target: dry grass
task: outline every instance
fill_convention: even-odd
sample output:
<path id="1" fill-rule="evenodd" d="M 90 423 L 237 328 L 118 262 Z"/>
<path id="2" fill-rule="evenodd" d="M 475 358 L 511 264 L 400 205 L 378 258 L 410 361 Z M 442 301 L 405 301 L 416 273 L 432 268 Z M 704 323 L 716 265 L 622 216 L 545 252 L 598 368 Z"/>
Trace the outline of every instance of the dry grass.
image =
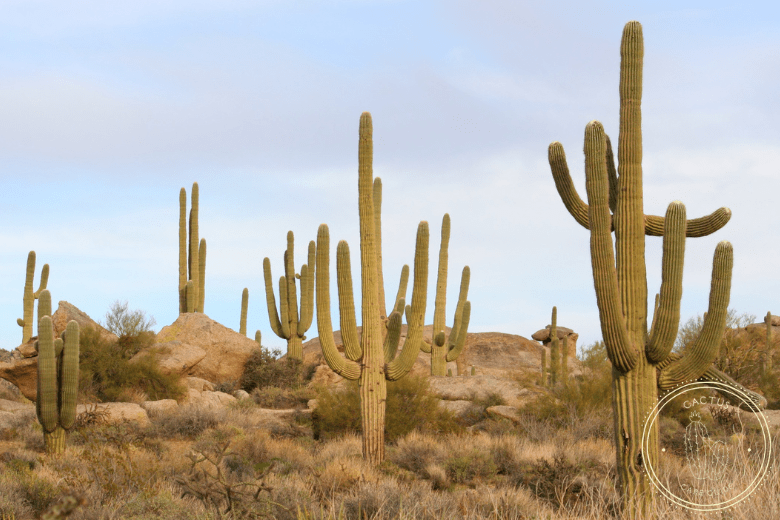
<path id="1" fill-rule="evenodd" d="M 41 429 L 34 414 L 21 414 L 0 445 L 0 514 L 15 520 L 35 519 L 66 495 L 86 500 L 69 519 L 215 519 L 219 518 L 334 519 L 570 519 L 596 520 L 617 518 L 613 443 L 599 436 L 583 436 L 581 427 L 559 429 L 537 422 L 532 426 L 546 437 L 531 436 L 521 425 L 510 432 L 496 428 L 459 434 L 411 432 L 387 447 L 387 460 L 375 469 L 362 462 L 360 436 L 347 435 L 319 443 L 306 434 L 299 437 L 277 436 L 250 421 L 251 408 L 213 409 L 184 406 L 173 412 L 158 415 L 147 428 L 130 425 L 86 425 L 70 435 L 65 455 L 57 458 L 44 455 Z M 780 458 L 775 450 L 770 473 L 755 494 L 729 512 L 731 519 L 780 518 Z M 656 505 L 658 513 L 671 520 L 706 518 L 687 511 L 675 509 L 659 498 Z M 231 512 L 223 498 L 226 489 L 231 489 Z"/>

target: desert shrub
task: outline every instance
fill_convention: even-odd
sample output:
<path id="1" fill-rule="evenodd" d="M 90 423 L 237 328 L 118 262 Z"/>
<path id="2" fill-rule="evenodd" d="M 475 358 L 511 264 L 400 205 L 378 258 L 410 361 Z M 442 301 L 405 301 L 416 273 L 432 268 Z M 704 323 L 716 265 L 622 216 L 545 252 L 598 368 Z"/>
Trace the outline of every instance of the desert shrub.
<path id="1" fill-rule="evenodd" d="M 115 402 L 121 399 L 132 400 L 128 391 L 134 389 L 143 392 L 150 400 L 169 399 L 181 399 L 187 394 L 178 374 L 164 374 L 160 371 L 154 354 L 146 356 L 131 364 L 128 359 L 137 351 L 153 344 L 155 336 L 143 331 L 137 336 L 123 336 L 117 341 L 111 341 L 102 337 L 95 327 L 85 327 L 80 332 L 80 350 L 79 389 L 81 401 Z"/>
<path id="2" fill-rule="evenodd" d="M 606 353 L 606 348 L 603 342 L 597 342 L 583 349 L 583 363 L 586 375 L 571 380 L 565 385 L 557 385 L 548 392 L 527 404 L 521 411 L 525 419 L 538 422 L 543 422 L 557 429 L 566 427 L 578 430 L 580 437 L 612 438 L 611 412 L 612 408 L 611 381 L 611 366 Z"/>
<path id="3" fill-rule="evenodd" d="M 245 364 L 244 372 L 239 382 L 240 388 L 250 393 L 255 389 L 270 386 L 282 388 L 295 388 L 299 387 L 309 380 L 313 374 L 313 366 L 305 366 L 301 360 L 288 358 L 280 359 L 281 351 L 277 350 L 270 351 L 264 346 L 255 349 Z"/>
<path id="4" fill-rule="evenodd" d="M 458 484 L 475 484 L 475 481 L 483 481 L 494 477 L 498 472 L 498 467 L 490 454 L 480 451 L 475 450 L 470 453 L 463 455 L 456 455 L 446 460 L 445 465 L 446 475 L 451 482 Z"/>
<path id="5" fill-rule="evenodd" d="M 129 311 L 127 301 L 123 302 L 116 300 L 111 306 L 105 317 L 106 321 L 105 325 L 101 324 L 108 330 L 118 336 L 137 336 L 143 332 L 151 331 L 156 322 L 154 318 L 146 319 L 146 312 L 139 310 Z"/>
<path id="6" fill-rule="evenodd" d="M 262 408 L 282 409 L 291 408 L 304 408 L 310 399 L 314 399 L 317 395 L 316 390 L 305 387 L 301 387 L 294 389 L 275 387 L 277 386 L 268 386 L 260 388 L 256 388 L 252 391 L 251 396 L 255 403 Z"/>
<path id="7" fill-rule="evenodd" d="M 603 474 L 594 480 L 599 481 L 603 479 L 604 468 L 598 468 L 593 461 L 587 461 L 577 464 L 570 461 L 562 454 L 558 453 L 553 458 L 553 463 L 545 459 L 540 459 L 534 463 L 526 464 L 522 471 L 518 476 L 517 483 L 527 488 L 539 498 L 559 508 L 570 508 L 574 506 L 581 500 L 588 498 L 595 498 L 599 493 L 598 487 L 590 484 L 586 476 L 589 471 Z"/>
<path id="8" fill-rule="evenodd" d="M 207 429 L 215 428 L 225 421 L 225 411 L 212 408 L 193 405 L 185 405 L 165 414 L 161 414 L 152 418 L 153 426 L 153 433 L 163 438 L 195 438 Z"/>
<path id="9" fill-rule="evenodd" d="M 456 422 L 452 414 L 439 408 L 438 399 L 429 391 L 427 378 L 410 374 L 397 381 L 391 381 L 387 383 L 385 438 L 387 442 L 393 442 L 414 430 L 434 432 L 446 432 L 459 431 L 463 428 Z M 326 387 L 321 387 L 317 393 L 317 407 L 312 416 L 315 438 L 325 439 L 351 432 L 358 434 L 361 430 L 360 399 L 357 381 L 347 381 L 344 391 L 333 391 Z"/>

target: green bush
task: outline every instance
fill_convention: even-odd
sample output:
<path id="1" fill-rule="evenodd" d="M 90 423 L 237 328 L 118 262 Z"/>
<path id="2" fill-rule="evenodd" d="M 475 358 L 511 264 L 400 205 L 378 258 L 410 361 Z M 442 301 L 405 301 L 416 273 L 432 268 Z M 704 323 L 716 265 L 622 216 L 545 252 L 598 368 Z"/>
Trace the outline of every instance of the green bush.
<path id="1" fill-rule="evenodd" d="M 132 311 L 128 311 L 128 302 L 121 303 L 118 299 L 112 305 L 109 311 L 106 315 L 106 321 L 105 328 L 118 336 L 136 336 L 143 332 L 150 332 L 152 327 L 156 323 L 153 317 L 146 321 L 146 313 L 140 310 Z"/>
<path id="2" fill-rule="evenodd" d="M 145 356 L 137 362 L 129 363 L 129 358 L 143 348 L 153 345 L 155 335 L 143 332 L 135 336 L 123 336 L 117 341 L 111 341 L 103 338 L 95 327 L 84 327 L 80 332 L 80 353 L 79 384 L 80 402 L 90 401 L 111 402 L 119 400 L 129 390 L 138 390 L 144 392 L 151 401 L 168 398 L 180 400 L 186 395 L 186 390 L 180 381 L 180 377 L 175 374 L 164 374 L 160 371 L 155 355 Z"/>
<path id="3" fill-rule="evenodd" d="M 241 388 L 250 393 L 257 388 L 261 389 L 270 386 L 289 389 L 298 388 L 312 378 L 314 366 L 304 366 L 301 360 L 288 358 L 280 359 L 281 351 L 277 350 L 269 351 L 266 347 L 262 346 L 254 350 L 245 364 L 243 375 L 239 383 Z"/>
<path id="4" fill-rule="evenodd" d="M 438 399 L 429 391 L 427 378 L 423 376 L 407 375 L 399 380 L 387 382 L 385 436 L 386 442 L 393 442 L 414 430 L 433 432 L 454 432 L 462 429 L 451 413 L 439 408 Z M 317 391 L 317 407 L 312 418 L 315 439 L 329 439 L 349 433 L 359 433 L 361 429 L 360 399 L 357 381 L 347 381 L 345 390 L 335 391 L 323 386 Z"/>

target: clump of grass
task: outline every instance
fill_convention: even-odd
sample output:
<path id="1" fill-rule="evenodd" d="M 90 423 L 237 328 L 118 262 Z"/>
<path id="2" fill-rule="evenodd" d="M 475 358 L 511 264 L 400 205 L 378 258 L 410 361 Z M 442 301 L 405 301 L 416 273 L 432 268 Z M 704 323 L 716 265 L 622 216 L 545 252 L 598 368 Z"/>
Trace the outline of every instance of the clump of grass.
<path id="1" fill-rule="evenodd" d="M 227 415 L 225 410 L 209 407 L 189 404 L 180 406 L 167 413 L 158 415 L 152 418 L 154 434 L 164 438 L 177 438 L 194 439 L 208 429 L 214 428 L 224 423 Z"/>

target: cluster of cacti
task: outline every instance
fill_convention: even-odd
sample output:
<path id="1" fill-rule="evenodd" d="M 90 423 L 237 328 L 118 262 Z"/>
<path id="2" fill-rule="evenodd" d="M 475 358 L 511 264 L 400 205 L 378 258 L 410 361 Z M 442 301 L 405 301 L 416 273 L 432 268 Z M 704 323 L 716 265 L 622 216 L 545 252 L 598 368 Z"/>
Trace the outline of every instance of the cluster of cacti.
<path id="1" fill-rule="evenodd" d="M 422 351 L 431 353 L 431 375 L 438 376 L 444 376 L 447 370 L 446 364 L 457 359 L 464 347 L 469 323 L 471 307 L 470 303 L 467 299 L 470 276 L 470 270 L 468 266 L 464 267 L 462 273 L 460 291 L 452 328 L 448 339 L 445 334 L 445 319 L 446 297 L 448 262 L 448 247 L 450 232 L 450 219 L 449 214 L 445 214 L 442 221 L 441 240 L 439 258 L 433 328 L 433 341 L 429 344 L 423 340 L 421 346 Z"/>
<path id="2" fill-rule="evenodd" d="M 655 492 L 644 469 L 648 462 L 656 463 L 658 459 L 658 428 L 650 431 L 648 452 L 641 452 L 643 422 L 646 414 L 657 404 L 659 391 L 701 377 L 711 366 L 723 335 L 729 297 L 733 255 L 731 244 L 721 241 L 715 250 L 709 306 L 701 334 L 683 356 L 670 356 L 679 324 L 685 236 L 705 236 L 721 228 L 729 219 L 730 211 L 725 207 L 704 218 L 687 221 L 684 204 L 672 201 L 664 218 L 643 214 L 641 110 L 643 48 L 642 28 L 638 22 L 629 22 L 624 28 L 621 46 L 618 168 L 616 172 L 609 141 L 600 122 L 591 121 L 585 131 L 585 167 L 588 204 L 584 203 L 574 190 L 561 144 L 556 142 L 549 146 L 549 159 L 556 186 L 566 207 L 579 223 L 590 230 L 591 260 L 602 332 L 609 359 L 612 364 L 614 427 L 618 476 L 623 498 L 624 513 L 633 518 L 645 517 Z M 645 260 L 645 235 L 663 236 L 662 280 L 657 314 L 649 331 L 647 327 L 647 288 Z M 615 247 L 610 233 L 615 230 Z"/>
<path id="3" fill-rule="evenodd" d="M 244 288 L 242 294 L 241 308 L 240 321 L 239 333 L 246 336 L 246 323 L 247 319 L 248 299 L 248 288 Z"/>
<path id="4" fill-rule="evenodd" d="M 303 359 L 302 342 L 313 318 L 315 242 L 310 240 L 308 248 L 308 262 L 301 267 L 300 273 L 295 273 L 294 262 L 294 234 L 290 230 L 287 235 L 287 248 L 284 254 L 284 266 L 285 274 L 279 278 L 279 290 L 280 308 L 277 312 L 272 280 L 270 261 L 268 257 L 264 258 L 263 263 L 265 286 L 269 318 L 272 330 L 277 336 L 288 341 L 287 354 L 288 359 Z M 299 314 L 295 280 L 300 278 L 301 301 Z"/>
<path id="5" fill-rule="evenodd" d="M 192 312 L 204 313 L 205 287 L 206 246 L 205 238 L 198 240 L 199 231 L 198 229 L 199 195 L 198 185 L 196 181 L 192 186 L 191 201 L 191 207 L 189 217 L 189 233 L 187 227 L 186 198 L 186 190 L 182 187 L 180 191 L 179 249 L 179 313 Z"/>
<path id="6" fill-rule="evenodd" d="M 372 181 L 373 148 L 371 115 L 366 111 L 360 117 L 359 138 L 359 199 L 362 307 L 362 332 L 358 339 L 352 288 L 349 248 L 345 241 L 340 241 L 337 248 L 337 272 L 339 305 L 345 358 L 336 349 L 330 317 L 329 232 L 327 225 L 323 224 L 318 229 L 316 253 L 316 276 L 317 322 L 324 359 L 333 371 L 349 380 L 359 380 L 363 445 L 363 458 L 373 464 L 380 464 L 384 457 L 385 402 L 387 393 L 386 380 L 398 380 L 410 370 L 419 353 L 426 303 L 428 256 L 428 224 L 422 221 L 418 227 L 415 253 L 412 304 L 407 316 L 408 324 L 407 337 L 399 356 L 386 363 L 383 344 L 383 322 L 380 311 L 377 246 Z M 401 313 L 396 309 L 389 318 L 387 332 L 384 342 L 398 342 L 401 326 Z"/>
<path id="7" fill-rule="evenodd" d="M 33 292 L 33 284 L 36 256 L 35 251 L 30 251 L 28 255 L 26 270 L 25 284 L 23 298 L 23 318 L 17 320 L 17 324 L 23 328 L 23 335 L 22 344 L 27 343 L 33 335 L 34 300 L 39 298 L 42 291 L 46 289 L 49 273 L 49 264 L 44 264 L 41 273 L 41 278 L 38 290 Z"/>
<path id="8" fill-rule="evenodd" d="M 79 327 L 76 321 L 70 321 L 61 337 L 55 340 L 51 316 L 51 298 L 48 290 L 44 290 L 40 295 L 38 329 L 40 334 L 35 346 L 38 351 L 36 412 L 44 433 L 44 444 L 46 452 L 50 454 L 58 454 L 64 452 L 67 433 L 75 424 L 78 387 L 79 359 Z"/>

